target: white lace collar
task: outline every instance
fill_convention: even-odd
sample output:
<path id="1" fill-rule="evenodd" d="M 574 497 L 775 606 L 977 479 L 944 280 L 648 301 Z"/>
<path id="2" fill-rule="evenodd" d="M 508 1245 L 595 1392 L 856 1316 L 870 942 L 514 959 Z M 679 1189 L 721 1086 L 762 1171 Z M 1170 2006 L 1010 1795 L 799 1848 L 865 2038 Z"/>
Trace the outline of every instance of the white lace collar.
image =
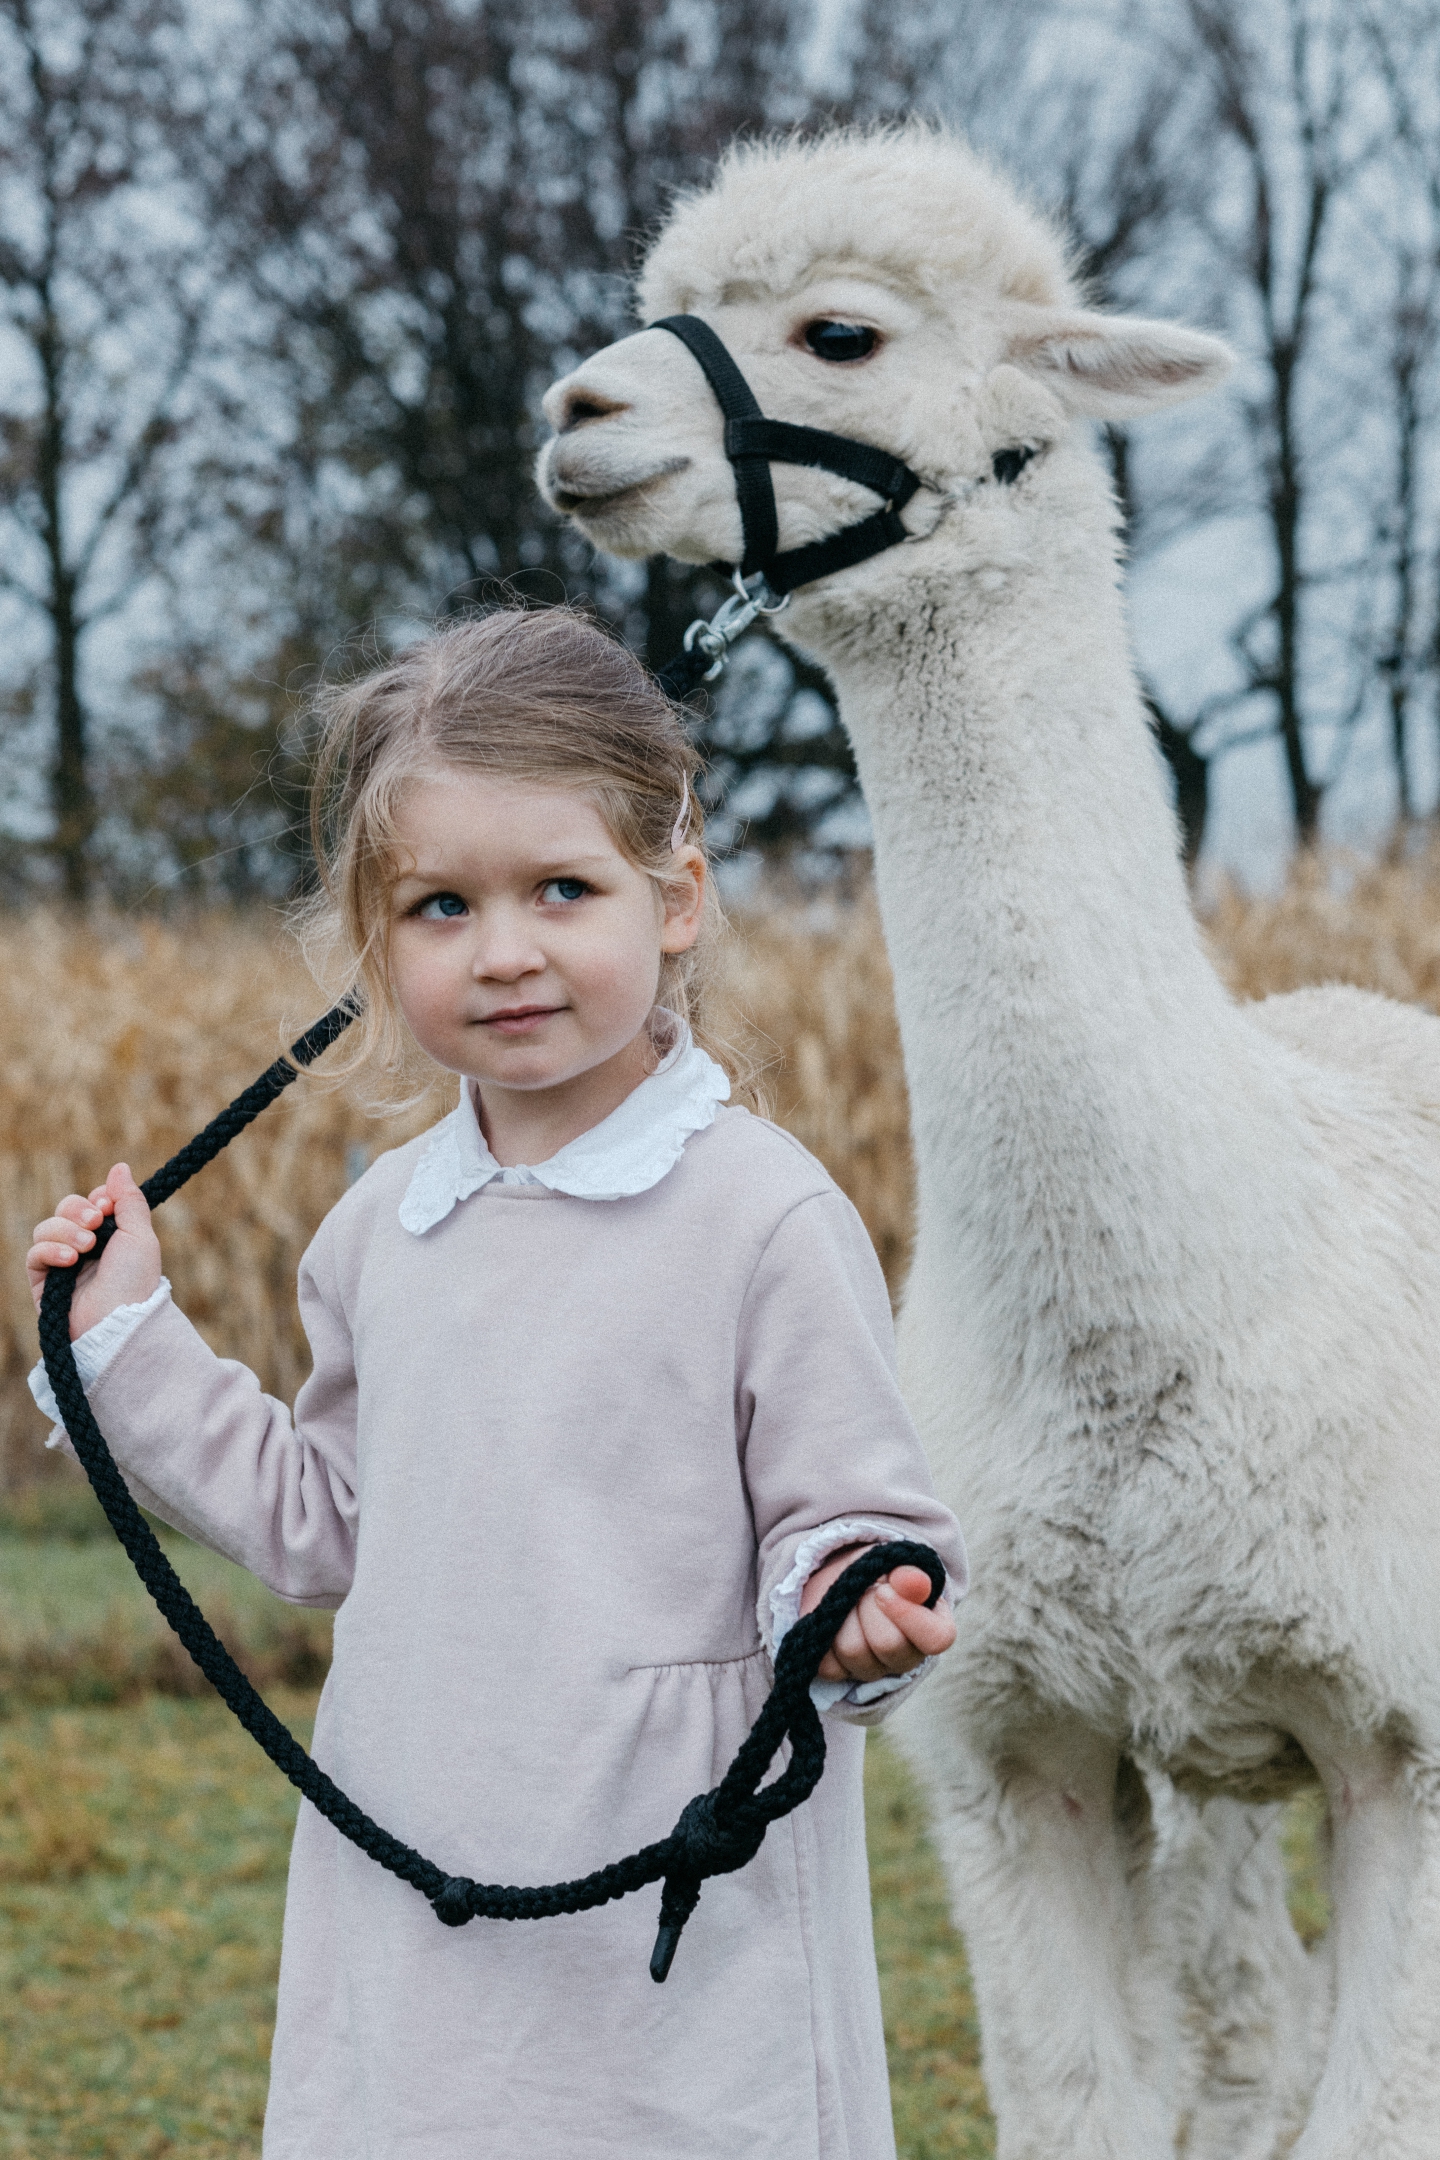
<path id="1" fill-rule="evenodd" d="M 659 1182 L 678 1159 L 688 1136 L 711 1125 L 719 1104 L 730 1096 L 730 1082 L 719 1066 L 693 1042 L 689 1030 L 665 1012 L 675 1036 L 660 1065 L 608 1117 L 539 1165 L 503 1167 L 492 1156 L 481 1131 L 471 1083 L 463 1082 L 458 1107 L 434 1129 L 416 1165 L 398 1212 L 401 1225 L 415 1235 L 422 1235 L 448 1216 L 456 1205 L 493 1181 L 514 1185 L 539 1185 L 556 1192 L 594 1201 L 637 1195 Z"/>

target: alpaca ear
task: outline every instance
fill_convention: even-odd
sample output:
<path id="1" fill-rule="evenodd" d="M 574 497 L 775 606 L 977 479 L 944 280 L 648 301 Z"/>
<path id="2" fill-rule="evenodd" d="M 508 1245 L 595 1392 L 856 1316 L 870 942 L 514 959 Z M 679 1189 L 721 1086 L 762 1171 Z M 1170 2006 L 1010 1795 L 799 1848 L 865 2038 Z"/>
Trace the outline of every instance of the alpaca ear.
<path id="1" fill-rule="evenodd" d="M 1166 322 L 1086 312 L 1035 309 L 1011 338 L 1008 358 L 1056 393 L 1071 412 L 1101 419 L 1122 419 L 1205 392 L 1222 382 L 1235 362 L 1229 348 L 1216 338 Z"/>

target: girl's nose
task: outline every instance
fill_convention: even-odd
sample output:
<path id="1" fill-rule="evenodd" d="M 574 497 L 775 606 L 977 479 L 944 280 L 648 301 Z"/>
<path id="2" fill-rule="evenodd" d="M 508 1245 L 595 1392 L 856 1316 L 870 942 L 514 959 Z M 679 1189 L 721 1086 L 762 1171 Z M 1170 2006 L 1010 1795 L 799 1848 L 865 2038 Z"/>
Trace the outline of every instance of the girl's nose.
<path id="1" fill-rule="evenodd" d="M 513 982 L 531 974 L 543 972 L 547 964 L 545 956 L 520 926 L 494 922 L 487 924 L 474 954 L 473 972 L 477 980 L 487 979 L 504 982 Z"/>

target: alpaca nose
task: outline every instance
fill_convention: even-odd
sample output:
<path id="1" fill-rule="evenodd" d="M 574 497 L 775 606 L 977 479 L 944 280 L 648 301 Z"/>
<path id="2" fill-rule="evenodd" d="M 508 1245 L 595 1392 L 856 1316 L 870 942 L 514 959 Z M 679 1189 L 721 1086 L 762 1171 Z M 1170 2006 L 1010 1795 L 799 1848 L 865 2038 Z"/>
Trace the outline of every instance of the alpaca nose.
<path id="1" fill-rule="evenodd" d="M 566 434 L 585 424 L 610 417 L 631 409 L 625 402 L 609 397 L 574 376 L 553 387 L 543 402 L 546 416 L 558 434 Z"/>

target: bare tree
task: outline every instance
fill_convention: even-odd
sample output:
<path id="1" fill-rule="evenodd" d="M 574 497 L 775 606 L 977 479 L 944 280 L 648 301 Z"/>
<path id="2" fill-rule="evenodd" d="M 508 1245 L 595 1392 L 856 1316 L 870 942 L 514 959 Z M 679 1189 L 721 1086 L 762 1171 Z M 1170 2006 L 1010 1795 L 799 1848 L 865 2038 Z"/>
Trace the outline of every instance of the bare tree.
<path id="1" fill-rule="evenodd" d="M 1377 340 L 1390 407 L 1389 486 L 1375 517 L 1376 538 L 1390 565 L 1391 587 L 1388 632 L 1382 652 L 1400 816 L 1404 821 L 1416 814 L 1411 727 L 1417 694 L 1427 673 L 1435 696 L 1436 742 L 1440 749 L 1440 533 L 1427 486 L 1426 449 L 1440 406 L 1437 363 L 1440 359 L 1440 4 L 1435 0 L 1393 0 L 1393 5 L 1366 7 L 1365 28 L 1388 104 L 1394 137 L 1383 200 L 1376 203 L 1377 224 L 1390 240 L 1391 281 Z"/>
<path id="2" fill-rule="evenodd" d="M 1440 284 L 1435 257 L 1423 261 L 1404 250 L 1396 261 L 1397 287 L 1387 318 L 1379 327 L 1392 414 L 1391 485 L 1377 521 L 1377 542 L 1388 555 L 1392 579 L 1389 621 L 1379 663 L 1385 676 L 1399 815 L 1403 823 L 1415 816 L 1410 724 L 1418 676 L 1437 651 L 1440 618 L 1431 637 L 1432 654 L 1425 653 L 1421 632 L 1421 449 L 1429 416 L 1427 394 L 1440 323 Z"/>
<path id="3" fill-rule="evenodd" d="M 417 594 L 472 593 L 489 580 L 545 569 L 584 585 L 586 557 L 537 502 L 531 476 L 539 395 L 557 367 L 619 333 L 638 237 L 655 219 L 671 187 L 690 179 L 738 125 L 764 125 L 759 81 L 783 35 L 783 11 L 763 0 L 693 9 L 682 21 L 660 0 L 581 0 L 531 11 L 460 7 L 454 0 L 323 0 L 281 9 L 259 0 L 253 24 L 254 61 L 230 121 L 230 146 L 215 162 L 216 216 L 273 332 L 273 360 L 288 373 L 298 447 L 361 480 L 372 551 L 389 553 L 395 578 Z"/>
<path id="4" fill-rule="evenodd" d="M 1185 0 L 1192 55 L 1206 92 L 1213 173 L 1198 217 L 1216 270 L 1215 297 L 1228 315 L 1246 362 L 1240 394 L 1271 558 L 1269 589 L 1245 613 L 1231 641 L 1242 678 L 1233 705 L 1269 700 L 1280 742 L 1300 843 L 1314 842 L 1326 786 L 1307 736 L 1307 703 L 1315 688 L 1308 668 L 1311 600 L 1322 576 L 1334 605 L 1335 565 L 1317 561 L 1310 533 L 1319 466 L 1339 441 L 1343 420 L 1327 403 L 1318 382 L 1326 361 L 1327 274 L 1345 199 L 1376 150 L 1361 94 L 1364 54 L 1359 17 L 1344 0 Z M 1336 717 L 1343 730 L 1360 716 L 1365 688 L 1363 668 L 1359 688 Z"/>
<path id="5" fill-rule="evenodd" d="M 333 532 L 329 558 L 340 574 L 328 637 L 390 605 L 462 605 L 505 582 L 592 598 L 658 669 L 675 654 L 688 623 L 722 596 L 711 574 L 656 558 L 639 584 L 593 556 L 537 499 L 532 477 L 540 395 L 555 374 L 629 327 L 629 283 L 645 238 L 676 188 L 699 179 L 729 140 L 800 112 L 796 16 L 778 0 L 707 0 L 680 13 L 663 0 L 569 0 L 531 13 L 457 7 L 454 0 L 321 0 L 275 12 L 257 0 L 251 64 L 203 146 L 214 217 L 267 335 L 256 366 L 292 415 L 288 436 L 247 514 L 252 547 L 314 552 L 314 520 L 303 508 L 343 474 L 352 508 Z M 766 729 L 701 699 L 696 721 L 721 787 L 754 775 L 749 836 L 787 846 L 854 787 L 853 762 L 837 719 L 817 732 L 813 696 L 790 726 L 790 708 L 817 684 L 788 659 Z M 312 646 L 325 649 L 323 610 L 311 609 Z M 313 597 L 313 583 L 297 563 L 293 582 Z"/>
<path id="6" fill-rule="evenodd" d="M 919 0 L 900 17 L 869 0 L 826 11 L 832 47 L 818 58 L 810 14 L 772 0 L 549 0 L 527 11 L 452 0 L 248 0 L 218 57 L 182 0 L 1 0 L 0 332 L 16 360 L 1 444 L 10 528 L 0 598 L 39 629 L 35 668 L 12 683 L 13 739 L 45 715 L 53 848 L 69 892 L 83 894 L 99 810 L 152 830 L 125 875 L 236 851 L 215 888 L 253 886 L 282 810 L 244 777 L 281 754 L 283 694 L 361 623 L 468 602 L 507 582 L 589 598 L 659 667 L 715 592 L 707 573 L 657 559 L 638 574 L 597 559 L 537 501 L 531 478 L 540 393 L 557 372 L 629 326 L 628 278 L 673 189 L 699 178 L 729 138 L 787 121 L 935 112 L 962 125 L 1068 219 L 1086 282 L 1100 303 L 1225 326 L 1243 355 L 1238 401 L 1180 435 L 1107 433 L 1131 553 L 1162 575 L 1164 545 L 1242 509 L 1266 543 L 1263 584 L 1237 567 L 1232 680 L 1200 697 L 1154 651 L 1151 709 L 1192 859 L 1204 838 L 1215 758 L 1256 735 L 1279 742 L 1301 839 L 1313 837 L 1328 779 L 1320 755 L 1383 692 L 1405 809 L 1413 808 L 1414 714 L 1427 682 L 1440 683 L 1440 541 L 1425 450 L 1435 404 L 1440 122 L 1414 38 L 1437 40 L 1431 0 L 1094 0 L 1083 12 L 1046 1 Z M 765 846 L 799 845 L 856 806 L 854 767 L 827 688 L 777 649 L 695 715 L 734 829 Z M 148 597 L 113 787 L 100 788 L 94 738 L 113 729 L 84 640 L 174 567 L 183 544 L 188 577 L 172 577 L 169 621 Z M 1362 189 L 1400 168 L 1376 141 L 1377 85 L 1424 219 L 1388 223 L 1364 292 L 1351 288 Z M 232 781 L 247 797 L 242 826 L 226 826 Z M 206 591 L 224 592 L 225 622 L 204 622 Z"/>
<path id="7" fill-rule="evenodd" d="M 1157 271 L 1184 220 L 1193 212 L 1198 175 L 1195 102 L 1188 81 L 1162 47 L 1135 45 L 1123 93 L 1067 75 L 1048 100 L 1047 124 L 1027 152 L 1034 168 L 1050 168 L 1049 190 L 1076 245 L 1077 266 L 1088 295 L 1100 306 L 1157 308 Z M 1200 748 L 1201 720 L 1165 707 L 1153 683 L 1144 683 L 1155 740 L 1170 771 L 1185 861 L 1193 869 L 1203 846 L 1210 801 L 1210 757 Z M 1113 422 L 1103 431 L 1128 553 L 1134 560 L 1156 539 L 1204 519 L 1207 493 L 1188 472 L 1168 500 L 1145 500 L 1140 492 L 1129 430 Z"/>
<path id="8" fill-rule="evenodd" d="M 293 887 L 308 863 L 307 770 L 291 692 L 293 683 L 314 671 L 309 644 L 283 644 L 240 674 L 226 666 L 224 651 L 177 641 L 135 681 L 148 709 L 143 726 L 127 731 L 109 761 L 109 790 L 133 835 L 123 861 L 110 865 L 110 890 L 127 903 L 155 903 L 175 893 L 238 905 L 281 896 Z"/>
<path id="9" fill-rule="evenodd" d="M 932 65 L 932 79 L 944 83 L 945 109 L 1026 181 L 1037 198 L 1055 211 L 1072 240 L 1076 271 L 1088 297 L 1096 306 L 1149 313 L 1194 312 L 1194 297 L 1176 271 L 1181 235 L 1194 216 L 1205 173 L 1200 122 L 1202 103 L 1160 20 L 1126 0 L 1098 0 L 1083 13 L 1037 4 L 1016 17 L 987 10 L 958 47 L 946 40 Z M 1102 432 L 1131 561 L 1205 522 L 1216 506 L 1209 474 L 1192 470 L 1142 471 L 1129 431 L 1113 423 Z M 1154 683 L 1145 689 L 1158 745 L 1169 767 L 1187 862 L 1195 863 L 1203 843 L 1209 803 L 1209 757 L 1200 746 L 1202 716 L 1164 704 Z"/>
<path id="10" fill-rule="evenodd" d="M 160 214 L 154 197 L 169 168 L 160 118 L 173 88 L 169 54 L 181 20 L 175 0 L 0 0 L 0 324 L 14 362 L 0 424 L 0 468 L 9 541 L 0 564 L 0 588 L 42 631 L 51 724 L 48 788 L 53 830 L 49 843 L 69 899 L 83 901 L 92 878 L 89 852 L 98 818 L 93 769 L 94 731 L 82 664 L 87 633 L 119 612 L 178 544 L 186 513 L 164 489 L 167 462 L 187 418 L 184 400 L 199 346 L 204 298 L 196 271 L 196 238 L 174 201 Z"/>

